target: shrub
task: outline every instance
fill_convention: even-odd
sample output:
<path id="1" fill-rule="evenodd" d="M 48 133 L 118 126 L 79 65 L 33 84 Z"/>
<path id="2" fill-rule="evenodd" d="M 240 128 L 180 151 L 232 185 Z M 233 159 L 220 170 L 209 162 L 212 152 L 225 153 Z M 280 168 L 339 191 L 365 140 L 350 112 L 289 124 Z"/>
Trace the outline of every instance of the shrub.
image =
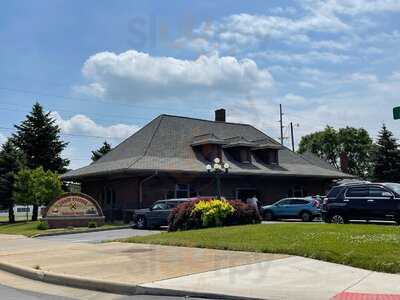
<path id="1" fill-rule="evenodd" d="M 215 200 L 199 200 L 201 199 L 182 203 L 175 208 L 174 208 L 169 217 L 168 222 L 168 230 L 171 231 L 186 230 L 202 228 L 204 224 L 202 217 L 202 213 L 200 208 L 195 209 L 196 205 L 201 202 L 209 202 Z M 230 214 L 228 214 L 221 224 L 208 224 L 205 226 L 215 226 L 213 225 L 224 226 L 250 224 L 261 223 L 261 217 L 255 209 L 239 200 L 230 200 L 226 202 L 235 210 Z"/>
<path id="2" fill-rule="evenodd" d="M 89 221 L 88 224 L 88 228 L 96 228 L 97 226 L 97 222 L 95 221 Z"/>
<path id="3" fill-rule="evenodd" d="M 39 221 L 39 223 L 37 225 L 37 229 L 40 230 L 48 230 L 49 228 L 49 226 L 47 222 L 45 221 Z"/>
<path id="4" fill-rule="evenodd" d="M 227 217 L 233 214 L 235 210 L 229 202 L 225 200 L 211 199 L 213 200 L 202 200 L 196 203 L 194 208 L 192 211 L 193 214 L 199 213 L 201 216 L 202 223 L 204 227 L 213 226 L 221 226 L 225 224 Z"/>
<path id="5" fill-rule="evenodd" d="M 184 230 L 188 230 L 198 228 L 200 228 L 202 225 L 201 215 L 197 212 L 193 212 L 195 205 L 201 200 L 193 200 L 195 201 L 190 201 L 182 203 L 173 209 L 168 219 L 168 230 L 171 231 Z"/>
<path id="6" fill-rule="evenodd" d="M 239 200 L 231 200 L 229 202 L 235 210 L 233 214 L 228 217 L 227 221 L 228 225 L 238 225 L 253 224 L 260 223 L 261 221 L 261 217 L 257 210 L 253 207 Z"/>

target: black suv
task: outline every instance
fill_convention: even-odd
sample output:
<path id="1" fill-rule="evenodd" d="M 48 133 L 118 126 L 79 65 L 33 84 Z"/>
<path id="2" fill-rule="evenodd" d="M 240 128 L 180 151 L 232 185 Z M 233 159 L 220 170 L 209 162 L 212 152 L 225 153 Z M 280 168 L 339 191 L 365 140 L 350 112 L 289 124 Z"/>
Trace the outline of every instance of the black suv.
<path id="1" fill-rule="evenodd" d="M 326 222 L 333 223 L 345 223 L 351 220 L 390 220 L 395 221 L 400 225 L 400 184 L 396 183 L 370 183 L 364 182 L 362 183 L 355 183 L 339 185 L 332 188 L 323 202 L 322 209 L 322 217 Z"/>
<path id="2" fill-rule="evenodd" d="M 193 199 L 169 199 L 167 200 L 160 200 L 155 202 L 150 208 L 144 209 L 139 209 L 135 210 L 134 214 L 133 219 L 134 226 L 139 229 L 152 228 L 156 228 L 162 226 L 168 226 L 168 218 L 172 210 L 178 205 L 184 202 L 189 201 Z"/>

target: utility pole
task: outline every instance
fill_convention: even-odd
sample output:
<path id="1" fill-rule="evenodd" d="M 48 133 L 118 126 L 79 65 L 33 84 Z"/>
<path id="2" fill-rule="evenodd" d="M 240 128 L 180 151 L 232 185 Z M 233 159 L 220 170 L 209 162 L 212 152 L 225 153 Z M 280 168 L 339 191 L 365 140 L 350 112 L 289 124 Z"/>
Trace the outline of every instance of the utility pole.
<path id="1" fill-rule="evenodd" d="M 279 119 L 280 125 L 280 135 L 281 145 L 285 144 L 284 143 L 283 125 L 283 117 L 282 104 L 280 104 L 280 121 Z"/>
<path id="2" fill-rule="evenodd" d="M 294 123 L 290 122 L 291 135 L 292 149 L 293 153 L 295 150 L 295 144 L 294 135 L 293 124 Z"/>

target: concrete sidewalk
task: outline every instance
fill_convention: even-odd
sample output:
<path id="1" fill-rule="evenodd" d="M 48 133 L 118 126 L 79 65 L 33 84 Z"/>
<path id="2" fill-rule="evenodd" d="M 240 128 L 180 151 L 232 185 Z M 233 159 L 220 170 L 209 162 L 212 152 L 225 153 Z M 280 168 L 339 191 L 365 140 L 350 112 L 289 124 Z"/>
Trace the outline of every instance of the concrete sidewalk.
<path id="1" fill-rule="evenodd" d="M 344 291 L 366 292 L 388 294 L 400 294 L 400 276 L 373 272 L 341 265 L 333 264 L 305 258 L 282 255 L 226 251 L 205 249 L 121 243 L 87 244 L 32 239 L 20 236 L 10 236 L 0 235 L 0 264 L 10 264 L 35 273 L 39 278 L 43 278 L 45 273 L 60 275 L 64 281 L 70 279 L 72 283 L 87 280 L 98 281 L 100 289 L 112 284 L 123 287 L 140 287 L 140 291 L 149 290 L 161 292 L 166 291 L 183 291 L 182 295 L 214 294 L 263 299 L 329 299 Z"/>

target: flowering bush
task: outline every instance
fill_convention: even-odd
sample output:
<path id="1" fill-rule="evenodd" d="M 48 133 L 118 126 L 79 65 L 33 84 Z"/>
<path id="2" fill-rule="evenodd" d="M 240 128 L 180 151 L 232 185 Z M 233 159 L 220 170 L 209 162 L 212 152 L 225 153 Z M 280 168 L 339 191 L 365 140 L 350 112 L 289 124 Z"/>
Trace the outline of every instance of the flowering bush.
<path id="1" fill-rule="evenodd" d="M 239 200 L 234 200 L 222 201 L 222 205 L 217 202 L 213 204 L 205 203 L 208 202 L 220 201 L 221 200 L 207 199 L 200 199 L 182 203 L 172 210 L 168 220 L 168 231 L 171 231 L 197 229 L 206 226 L 222 226 L 239 225 L 261 223 L 261 218 L 257 211 L 254 208 Z M 209 212 L 207 217 L 203 217 L 203 212 Z M 210 216 L 219 215 L 218 219 Z M 223 209 L 219 210 L 220 207 L 224 207 Z M 231 212 L 226 214 L 227 210 Z M 212 207 L 215 209 L 208 209 Z M 221 216 L 227 216 L 225 217 L 219 217 Z M 229 206 L 233 208 L 232 210 Z"/>
<path id="2" fill-rule="evenodd" d="M 201 216 L 202 223 L 204 227 L 213 226 L 223 226 L 227 217 L 233 214 L 235 210 L 226 200 L 211 199 L 213 200 L 202 200 L 196 203 L 194 208 L 192 211 L 193 214 L 199 213 Z"/>

